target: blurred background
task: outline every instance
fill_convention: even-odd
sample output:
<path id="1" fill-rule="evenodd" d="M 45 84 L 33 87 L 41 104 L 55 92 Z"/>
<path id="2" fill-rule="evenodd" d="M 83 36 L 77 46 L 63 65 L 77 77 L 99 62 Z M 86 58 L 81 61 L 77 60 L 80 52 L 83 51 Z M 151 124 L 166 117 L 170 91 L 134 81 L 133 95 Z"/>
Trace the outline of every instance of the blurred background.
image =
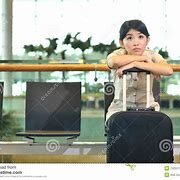
<path id="1" fill-rule="evenodd" d="M 76 64 L 105 64 L 107 55 L 111 52 L 119 47 L 119 29 L 121 25 L 125 20 L 134 19 L 140 19 L 147 25 L 151 38 L 149 48 L 158 52 L 171 64 L 180 64 L 180 57 L 179 42 L 180 22 L 177 17 L 178 7 L 180 7 L 180 1 L 176 0 L 154 0 L 150 1 L 142 0 L 46 0 L 8 0 L 6 5 L 4 0 L 0 0 L 1 5 L 0 14 L 1 29 L 0 50 L 0 63 L 43 64 L 51 63 Z M 2 140 L 18 140 L 22 138 L 14 136 L 16 131 L 24 130 L 26 81 L 32 81 L 55 82 L 70 82 L 81 81 L 82 85 L 82 112 L 81 135 L 78 141 L 105 141 L 104 130 L 104 82 L 113 81 L 111 73 L 106 71 L 89 72 L 77 71 L 56 71 L 52 72 L 0 72 L 0 81 L 5 81 L 3 108 L 3 122 L 0 128 L 0 135 Z M 174 135 L 180 135 L 180 73 L 176 72 L 170 77 L 163 77 L 160 79 L 161 93 L 161 110 L 170 116 L 173 121 Z M 7 32 L 5 28 L 9 22 L 5 15 L 9 11 L 11 15 L 10 30 Z M 7 39 L 12 46 L 11 47 L 4 43 Z M 43 137 L 38 139 L 44 141 Z M 8 4 L 7 9 L 4 8 Z M 9 52 L 5 51 L 9 48 Z M 7 36 L 5 40 L 5 33 Z"/>

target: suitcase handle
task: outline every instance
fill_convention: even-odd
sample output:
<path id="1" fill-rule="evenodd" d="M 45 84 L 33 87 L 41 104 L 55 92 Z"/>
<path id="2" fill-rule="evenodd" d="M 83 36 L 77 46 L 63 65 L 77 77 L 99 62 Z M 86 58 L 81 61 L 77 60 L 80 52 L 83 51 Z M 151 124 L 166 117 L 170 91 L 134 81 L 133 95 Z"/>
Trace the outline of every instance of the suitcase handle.
<path id="1" fill-rule="evenodd" d="M 123 74 L 127 74 L 128 72 L 132 73 L 133 72 L 139 72 L 137 73 L 141 72 L 145 72 L 147 74 L 151 74 L 149 73 L 151 72 L 146 70 L 133 67 L 134 68 L 127 69 L 123 71 Z"/>
<path id="2" fill-rule="evenodd" d="M 147 89 L 146 100 L 147 100 L 146 104 L 146 108 L 149 108 L 150 104 L 150 90 L 151 92 L 150 87 L 150 72 L 142 69 L 134 68 L 129 68 L 131 69 L 124 70 L 123 73 L 123 111 L 126 111 L 127 110 L 126 101 L 126 78 L 127 72 L 131 72 L 129 73 L 136 72 L 145 72 L 147 76 L 147 80 L 146 85 Z"/>
<path id="3" fill-rule="evenodd" d="M 142 108 L 141 108 L 127 107 L 127 111 L 155 111 L 155 108 L 154 107 Z"/>

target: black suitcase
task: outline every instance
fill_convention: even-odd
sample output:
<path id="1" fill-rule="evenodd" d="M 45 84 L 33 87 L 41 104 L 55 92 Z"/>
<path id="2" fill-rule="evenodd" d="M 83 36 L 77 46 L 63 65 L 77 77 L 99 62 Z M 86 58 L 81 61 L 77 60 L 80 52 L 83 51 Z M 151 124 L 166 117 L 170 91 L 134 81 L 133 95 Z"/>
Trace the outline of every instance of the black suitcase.
<path id="1" fill-rule="evenodd" d="M 130 111 L 126 111 L 126 104 L 124 103 L 122 112 L 118 112 L 112 115 L 108 121 L 107 144 L 107 163 L 173 163 L 173 129 L 171 119 L 166 115 L 160 112 L 154 111 L 151 109 L 131 109 Z M 147 90 L 149 87 L 148 84 L 150 84 L 150 74 L 147 74 Z M 148 101 L 149 91 L 148 89 L 147 92 L 147 107 L 149 107 Z M 123 90 L 123 98 L 125 101 L 126 95 L 125 90 Z M 124 84 L 126 77 L 123 77 L 123 89 L 125 89 Z"/>

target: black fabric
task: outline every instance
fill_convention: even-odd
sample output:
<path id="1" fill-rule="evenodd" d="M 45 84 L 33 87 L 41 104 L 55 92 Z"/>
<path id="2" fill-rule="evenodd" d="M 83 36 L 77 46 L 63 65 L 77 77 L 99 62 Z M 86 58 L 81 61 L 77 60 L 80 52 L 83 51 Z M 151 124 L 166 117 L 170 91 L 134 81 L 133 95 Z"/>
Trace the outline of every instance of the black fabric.
<path id="1" fill-rule="evenodd" d="M 2 112 L 3 100 L 3 96 L 4 86 L 4 82 L 0 82 L 0 123 L 2 123 Z"/>
<path id="2" fill-rule="evenodd" d="M 118 112 L 114 114 L 109 118 L 106 129 L 107 131 L 107 163 L 128 163 L 132 162 L 137 163 L 145 163 L 149 162 L 154 163 L 168 163 L 173 162 L 173 131 L 171 119 L 166 115 L 160 112 L 146 111 L 141 112 L 137 111 L 131 111 L 127 112 Z"/>

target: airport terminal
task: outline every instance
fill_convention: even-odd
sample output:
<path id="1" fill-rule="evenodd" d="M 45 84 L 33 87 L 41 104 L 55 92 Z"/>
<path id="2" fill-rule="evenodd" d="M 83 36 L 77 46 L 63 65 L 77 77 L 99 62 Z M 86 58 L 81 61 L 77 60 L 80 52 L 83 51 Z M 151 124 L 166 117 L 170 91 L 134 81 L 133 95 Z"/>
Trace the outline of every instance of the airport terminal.
<path id="1" fill-rule="evenodd" d="M 153 128 L 147 133 L 154 133 L 152 137 L 158 140 L 158 144 L 154 145 L 163 156 L 164 160 L 158 162 L 169 162 L 180 163 L 180 62 L 179 39 L 180 22 L 174 23 L 174 17 L 179 3 L 178 1 L 158 0 L 155 7 L 151 2 L 139 0 L 132 1 L 116 0 L 103 1 L 99 0 L 51 0 L 0 0 L 1 2 L 0 58 L 0 163 L 108 163 L 107 156 L 112 156 L 112 147 L 120 141 L 125 128 L 119 136 L 111 135 L 111 144 L 108 139 L 111 133 L 105 128 L 106 114 L 111 102 L 115 102 L 114 71 L 107 64 L 107 56 L 111 53 L 120 48 L 119 41 L 119 28 L 122 23 L 130 19 L 140 19 L 147 25 L 150 35 L 150 43 L 148 48 L 160 54 L 174 71 L 170 76 L 162 76 L 153 82 L 153 96 L 160 106 L 160 113 L 166 114 L 162 121 L 169 118 L 170 125 L 158 131 L 156 136 Z M 148 118 L 153 117 L 154 110 L 145 109 L 130 109 L 129 114 L 141 111 L 146 114 L 151 113 Z M 146 140 L 147 154 L 152 157 L 148 162 L 155 162 L 155 157 L 150 155 L 150 142 L 148 138 L 149 144 Z M 172 128 L 169 137 L 158 138 Z M 128 159 L 122 162 L 147 162 Z M 174 158 L 166 161 L 165 153 Z M 130 8 L 128 15 L 126 8 Z M 116 148 L 116 154 L 120 150 Z M 137 135 L 139 140 L 141 135 Z M 111 162 L 121 162 L 112 160 Z M 161 147 L 164 140 L 165 144 Z M 129 7 L 129 3 L 133 8 Z"/>

